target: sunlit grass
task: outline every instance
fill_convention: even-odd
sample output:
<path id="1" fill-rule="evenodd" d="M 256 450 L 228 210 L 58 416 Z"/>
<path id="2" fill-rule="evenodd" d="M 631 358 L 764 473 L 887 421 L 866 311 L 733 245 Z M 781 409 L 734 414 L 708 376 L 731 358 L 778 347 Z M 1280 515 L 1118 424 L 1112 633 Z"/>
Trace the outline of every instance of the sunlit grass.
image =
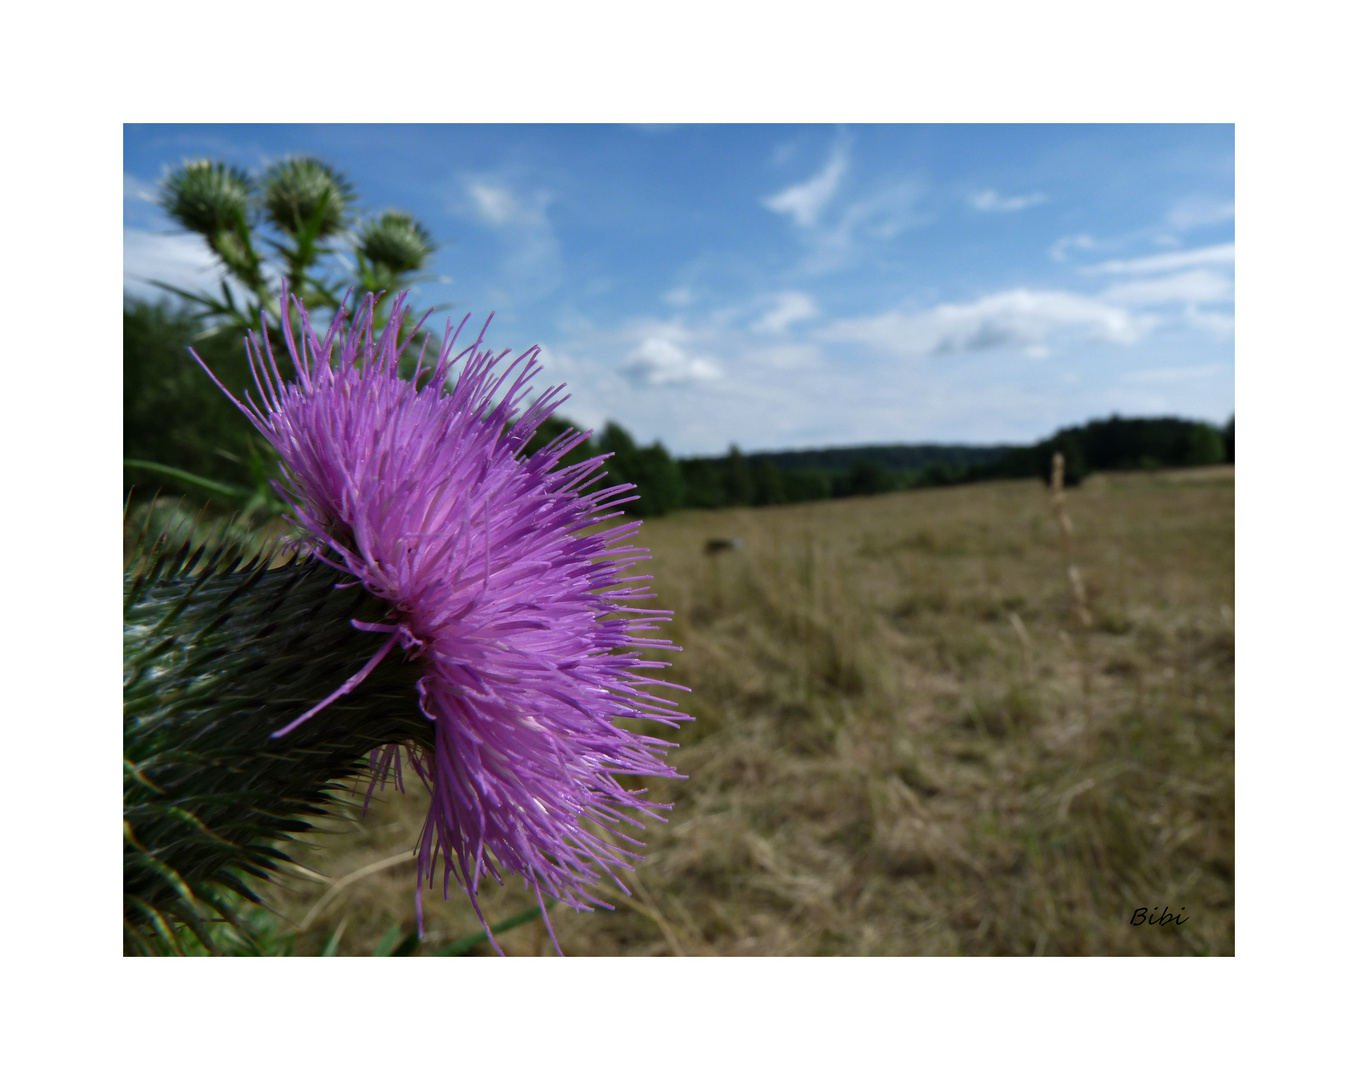
<path id="1" fill-rule="evenodd" d="M 601 889 L 617 911 L 580 914 L 556 907 L 552 922 L 567 954 L 1221 954 L 1233 952 L 1234 487 L 1230 469 L 1096 476 L 1067 497 L 1094 626 L 1081 646 L 1048 494 L 1037 482 L 1005 482 L 755 510 L 689 512 L 645 524 L 661 605 L 676 611 L 669 630 L 682 647 L 671 676 L 694 690 L 682 703 L 697 719 L 679 732 L 672 762 L 689 780 L 654 784 L 657 800 L 675 804 L 668 823 L 647 830 L 648 856 L 631 900 Z M 399 927 L 413 928 L 413 872 L 408 860 L 357 878 L 294 940 L 296 953 L 320 953 L 344 924 L 338 952 L 371 953 Z M 425 809 L 421 792 L 383 795 L 366 817 L 332 820 L 306 862 L 333 881 L 411 849 Z M 426 892 L 427 953 L 480 927 L 454 884 L 449 903 Z M 279 913 L 298 924 L 327 890 L 327 881 L 302 878 L 270 893 Z M 495 923 L 533 904 L 515 881 L 485 893 L 485 914 Z M 503 936 L 509 953 L 551 951 L 539 920 Z M 1129 925 L 1135 908 L 1167 906 L 1190 917 L 1165 928 Z M 740 548 L 703 554 L 712 537 L 739 537 Z"/>

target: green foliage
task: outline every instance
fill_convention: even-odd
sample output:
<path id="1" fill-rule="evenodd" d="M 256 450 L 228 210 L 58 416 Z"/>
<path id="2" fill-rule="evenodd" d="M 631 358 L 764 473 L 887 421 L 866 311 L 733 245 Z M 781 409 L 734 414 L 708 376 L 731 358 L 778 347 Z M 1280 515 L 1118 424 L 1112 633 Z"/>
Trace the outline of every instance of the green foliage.
<path id="1" fill-rule="evenodd" d="M 374 949 L 372 955 L 376 957 L 397 956 L 408 956 L 412 954 L 418 945 L 419 941 L 418 931 L 414 930 L 407 933 L 402 933 L 402 927 L 398 924 L 393 924 L 385 934 Z"/>
<path id="2" fill-rule="evenodd" d="M 284 158 L 256 177 L 222 161 L 192 160 L 171 171 L 161 184 L 160 205 L 175 223 L 201 236 L 225 273 L 220 295 L 191 292 L 156 282 L 183 302 L 178 309 L 126 298 L 124 317 L 124 487 L 206 496 L 239 510 L 278 512 L 282 509 L 268 482 L 277 477 L 272 451 L 187 354 L 191 343 L 226 387 L 239 398 L 251 384 L 243 338 L 266 327 L 276 356 L 287 371 L 276 280 L 281 275 L 315 318 L 338 308 L 346 291 L 384 293 L 375 310 L 375 328 L 384 326 L 394 295 L 427 266 L 436 248 L 428 231 L 410 215 L 390 210 L 368 221 L 355 220 L 355 189 L 337 170 L 313 157 Z M 340 258 L 342 247 L 350 248 L 356 270 Z"/>
<path id="3" fill-rule="evenodd" d="M 264 207 L 269 219 L 277 228 L 294 237 L 309 234 L 318 239 L 333 235 L 346 225 L 349 206 L 353 199 L 353 189 L 346 179 L 325 163 L 310 157 L 294 157 L 278 162 L 267 170 L 264 180 Z"/>
<path id="4" fill-rule="evenodd" d="M 1229 460 L 1225 434 L 1208 424 L 1169 417 L 1128 419 L 1116 416 L 1059 431 L 1053 436 L 1030 447 L 1011 449 L 999 462 L 972 468 L 968 479 L 986 479 L 1006 477 L 1039 476 L 1049 479 L 1052 454 L 1059 450 L 1066 458 L 1066 483 L 1074 485 L 1091 472 L 1210 465 Z"/>
<path id="5" fill-rule="evenodd" d="M 770 460 L 766 458 L 759 460 L 753 467 L 754 504 L 759 506 L 780 504 L 788 501 L 784 491 L 781 474 L 776 465 Z"/>
<path id="6" fill-rule="evenodd" d="M 965 482 L 970 478 L 970 469 L 966 466 L 950 462 L 934 462 L 912 478 L 913 482 L 910 486 L 923 487 L 948 486 Z"/>
<path id="7" fill-rule="evenodd" d="M 263 320 L 272 336 L 282 328 L 275 278 L 281 274 L 314 317 L 338 308 L 346 291 L 388 293 L 379 303 L 375 320 L 378 331 L 384 325 L 394 293 L 413 282 L 436 250 L 429 232 L 410 215 L 392 210 L 364 222 L 354 221 L 356 194 L 351 184 L 335 168 L 311 156 L 298 156 L 275 163 L 257 178 L 236 167 L 212 160 L 192 160 L 171 171 L 161 185 L 161 205 L 176 223 L 202 237 L 238 289 L 231 290 L 224 280 L 220 295 L 191 293 L 163 283 L 155 283 L 192 304 L 195 314 L 215 331 L 257 331 Z M 357 264 L 356 272 L 339 257 L 339 246 L 347 248 Z"/>
<path id="8" fill-rule="evenodd" d="M 254 186 L 252 180 L 243 170 L 217 162 L 200 160 L 188 162 L 163 183 L 161 204 L 170 216 L 189 230 L 204 235 L 212 244 L 220 234 L 230 234 L 248 225 Z"/>
<path id="9" fill-rule="evenodd" d="M 1188 435 L 1188 443 L 1185 455 L 1185 465 L 1213 465 L 1226 461 L 1226 452 L 1225 443 L 1221 433 L 1207 424 L 1199 423 L 1194 425 Z"/>
<path id="10" fill-rule="evenodd" d="M 1116 417 L 1063 430 L 1031 446 L 890 445 L 762 453 L 747 457 L 734 445 L 723 458 L 688 458 L 675 463 L 682 483 L 682 506 L 700 509 L 810 501 L 835 497 L 870 495 L 902 489 L 953 485 L 988 479 L 1038 477 L 1049 483 L 1053 453 L 1060 451 L 1065 459 L 1065 484 L 1075 486 L 1093 471 L 1207 465 L 1233 460 L 1234 418 L 1221 431 L 1204 423 L 1171 418 L 1127 420 Z M 615 435 L 612 440 L 622 446 L 631 442 Z M 644 492 L 648 477 L 635 479 Z"/>
<path id="11" fill-rule="evenodd" d="M 658 517 L 684 504 L 685 484 L 678 465 L 659 442 L 649 447 L 638 447 L 628 432 L 617 424 L 609 423 L 601 434 L 583 442 L 564 455 L 563 465 L 574 465 L 602 454 L 611 455 L 605 465 L 607 479 L 601 482 L 606 486 L 627 483 L 636 484 L 639 498 L 623 505 L 627 513 L 645 517 Z M 583 430 L 565 418 L 551 417 L 543 423 L 523 451 L 523 456 L 529 456 L 570 430 Z"/>
<path id="12" fill-rule="evenodd" d="M 649 447 L 638 447 L 627 432 L 617 424 L 609 423 L 595 444 L 599 451 L 612 454 L 606 466 L 610 483 L 631 483 L 636 485 L 638 500 L 627 505 L 628 512 L 643 517 L 658 517 L 682 505 L 684 493 L 683 480 L 678 467 L 659 441 Z"/>
<path id="13" fill-rule="evenodd" d="M 533 907 L 502 921 L 491 927 L 491 934 L 499 935 L 542 916 L 545 909 L 551 909 L 557 901 L 547 900 L 542 908 Z M 463 956 L 469 954 L 471 950 L 488 941 L 488 936 L 484 930 L 474 934 L 466 936 L 435 952 L 434 956 Z"/>
<path id="14" fill-rule="evenodd" d="M 124 307 L 123 458 L 134 463 L 124 468 L 124 490 L 157 491 L 212 497 L 214 502 L 243 509 L 277 473 L 271 450 L 232 402 L 227 399 L 189 354 L 191 344 L 229 390 L 241 398 L 251 383 L 243 342 L 226 334 L 195 341 L 196 319 L 187 309 L 129 299 Z"/>
<path id="15" fill-rule="evenodd" d="M 761 453 L 747 457 L 734 444 L 724 457 L 672 460 L 660 442 L 642 449 L 619 424 L 608 422 L 602 434 L 567 457 L 570 462 L 604 451 L 613 455 L 607 464 L 609 483 L 636 483 L 640 498 L 626 507 L 628 513 L 652 518 L 678 508 L 713 509 L 736 506 L 762 506 L 849 496 L 864 496 L 911 488 L 945 486 L 998 478 L 1040 477 L 1049 483 L 1053 453 L 1060 451 L 1065 459 L 1064 483 L 1074 487 L 1095 470 L 1216 464 L 1233 454 L 1233 420 L 1221 432 L 1207 424 L 1170 418 L 1126 420 L 1115 418 L 1066 429 L 1029 447 L 993 446 L 904 445 Z M 530 445 L 531 452 L 571 425 L 555 419 L 546 423 Z"/>
<path id="16" fill-rule="evenodd" d="M 553 416 L 546 419 L 538 428 L 522 453 L 523 457 L 531 456 L 550 443 L 555 441 L 568 431 L 584 431 L 580 426 L 565 418 Z M 590 440 L 586 439 L 563 456 L 560 467 L 580 464 L 592 457 L 597 456 L 598 450 Z"/>
<path id="17" fill-rule="evenodd" d="M 375 275 L 384 268 L 389 274 L 399 275 L 417 272 L 426 264 L 435 249 L 432 238 L 425 228 L 408 214 L 388 211 L 375 221 L 368 222 L 361 231 L 358 253 L 374 273 L 371 286 L 365 283 L 367 292 L 390 286 Z"/>
<path id="18" fill-rule="evenodd" d="M 828 471 L 819 469 L 792 469 L 780 472 L 781 484 L 787 501 L 793 503 L 829 499 L 833 493 L 831 475 Z"/>
<path id="19" fill-rule="evenodd" d="M 711 459 L 696 458 L 682 460 L 678 463 L 685 493 L 685 505 L 694 508 L 713 509 L 725 506 L 725 486 L 723 480 L 723 462 Z"/>
<path id="20" fill-rule="evenodd" d="M 311 827 L 306 819 L 325 810 L 344 783 L 367 773 L 366 754 L 394 742 L 429 747 L 431 727 L 417 711 L 416 669 L 394 651 L 352 692 L 282 739 L 271 734 L 328 696 L 363 666 L 383 642 L 378 635 L 355 630 L 349 620 L 382 621 L 385 607 L 363 589 L 336 589 L 346 576 L 319 561 L 301 557 L 273 567 L 271 549 L 247 559 L 241 542 L 215 540 L 199 543 L 163 534 L 136 557 L 124 580 L 124 945 L 128 953 L 183 952 L 189 938 L 210 951 L 221 950 L 212 928 L 228 921 L 247 942 L 253 934 L 234 912 L 240 899 L 258 900 L 248 880 L 268 878 L 292 862 L 279 843 Z"/>
<path id="21" fill-rule="evenodd" d="M 882 493 L 893 489 L 894 485 L 887 471 L 875 462 L 865 458 L 859 458 L 854 463 L 845 479 L 842 491 L 847 495 L 872 495 Z"/>
<path id="22" fill-rule="evenodd" d="M 297 931 L 289 926 L 278 916 L 263 908 L 253 905 L 240 913 L 233 923 L 221 921 L 208 927 L 212 948 L 195 939 L 184 940 L 184 952 L 189 955 L 266 956 L 293 956 L 297 948 Z M 416 928 L 406 930 L 400 923 L 394 921 L 370 953 L 374 957 L 423 955 L 441 957 L 466 956 L 489 942 L 489 936 L 484 929 L 455 940 L 447 945 L 422 953 L 423 943 Z M 541 917 L 555 905 L 556 901 L 547 899 L 542 907 L 533 906 L 490 927 L 490 934 L 498 936 Z M 345 926 L 343 920 L 326 942 L 319 955 L 325 957 L 338 956 Z"/>
<path id="23" fill-rule="evenodd" d="M 1067 454 L 1067 472 L 1073 459 L 1086 471 L 1131 469 L 1149 467 L 1174 467 L 1215 464 L 1224 460 L 1225 452 L 1220 433 L 1206 424 L 1173 418 L 1126 419 L 1115 415 L 1106 420 L 1093 421 L 1078 428 L 1064 429 L 1042 446 L 1051 445 Z"/>
<path id="24" fill-rule="evenodd" d="M 782 471 L 816 470 L 833 475 L 846 474 L 857 460 L 865 459 L 896 475 L 916 474 L 936 464 L 955 466 L 965 469 L 1000 461 L 1012 447 L 924 443 L 836 447 L 807 450 L 765 452 L 754 456 L 755 460 L 769 459 Z"/>
<path id="25" fill-rule="evenodd" d="M 1053 481 L 1054 456 L 1058 452 L 1062 454 L 1064 464 L 1063 475 L 1063 485 L 1069 487 L 1078 486 L 1089 474 L 1091 470 L 1086 460 L 1083 441 L 1073 432 L 1060 432 L 1057 436 L 1038 445 L 1038 457 L 1044 466 L 1043 473 L 1049 487 Z"/>
<path id="26" fill-rule="evenodd" d="M 732 444 L 728 452 L 723 473 L 723 491 L 726 506 L 740 506 L 753 504 L 755 490 L 753 474 L 747 460 L 736 445 Z"/>

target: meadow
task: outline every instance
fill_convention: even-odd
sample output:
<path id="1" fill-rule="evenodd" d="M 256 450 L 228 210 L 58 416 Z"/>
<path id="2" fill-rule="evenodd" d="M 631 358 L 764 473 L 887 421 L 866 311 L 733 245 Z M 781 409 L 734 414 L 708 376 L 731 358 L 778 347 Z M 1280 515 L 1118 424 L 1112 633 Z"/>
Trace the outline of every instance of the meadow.
<path id="1" fill-rule="evenodd" d="M 674 808 L 644 833 L 647 855 L 626 896 L 607 885 L 597 892 L 616 909 L 581 913 L 554 906 L 551 923 L 566 955 L 1228 955 L 1234 953 L 1234 486 L 1232 466 L 1188 470 L 1097 474 L 1066 494 L 1074 540 L 1067 560 L 1048 490 L 1036 480 L 1004 481 L 768 508 L 681 512 L 644 525 L 659 606 L 676 612 L 667 632 L 682 648 L 669 677 L 693 690 L 678 697 L 695 719 L 675 733 L 670 760 L 687 779 L 652 784 L 653 796 Z M 271 931 L 297 954 L 388 952 L 414 928 L 412 848 L 427 804 L 420 790 L 384 791 L 363 816 L 362 795 L 294 852 L 313 871 L 267 887 Z M 415 953 L 432 954 L 480 928 L 455 884 L 449 901 L 425 891 L 426 936 Z M 485 888 L 482 907 L 493 924 L 534 906 L 519 881 Z M 540 920 L 530 920 L 498 937 L 509 955 L 554 952 Z M 1087 591 L 1088 627 L 1074 611 L 1068 562 L 1078 564 Z"/>

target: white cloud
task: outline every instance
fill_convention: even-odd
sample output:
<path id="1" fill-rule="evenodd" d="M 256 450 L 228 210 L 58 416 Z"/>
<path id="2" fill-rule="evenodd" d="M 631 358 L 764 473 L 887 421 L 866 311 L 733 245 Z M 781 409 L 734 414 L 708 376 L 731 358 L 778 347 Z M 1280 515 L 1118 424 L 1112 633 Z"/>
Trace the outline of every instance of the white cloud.
<path id="1" fill-rule="evenodd" d="M 1190 305 L 1185 314 L 1185 320 L 1191 326 L 1204 330 L 1218 340 L 1226 341 L 1234 338 L 1235 328 L 1234 315 L 1221 312 L 1199 312 L 1195 306 Z"/>
<path id="2" fill-rule="evenodd" d="M 846 206 L 835 220 L 805 231 L 803 235 L 809 246 L 809 251 L 800 268 L 804 273 L 817 274 L 842 268 L 853 263 L 862 252 L 863 242 L 888 242 L 907 229 L 920 224 L 928 219 L 916 209 L 924 191 L 922 183 L 906 182 L 879 190 Z"/>
<path id="3" fill-rule="evenodd" d="M 1155 323 L 1152 318 L 1135 316 L 1125 309 L 1094 299 L 1065 292 L 1018 289 L 986 296 L 970 304 L 942 304 L 922 312 L 892 311 L 876 316 L 838 321 L 819 335 L 825 340 L 861 342 L 891 354 L 908 357 L 953 354 L 999 348 L 1025 349 L 1033 356 L 1060 332 L 1079 331 L 1087 342 L 1130 344 L 1140 339 Z"/>
<path id="4" fill-rule="evenodd" d="M 1126 260 L 1114 260 L 1083 269 L 1087 273 L 1130 274 L 1147 274 L 1165 272 L 1203 265 L 1234 264 L 1235 248 L 1234 242 L 1202 248 Z"/>
<path id="5" fill-rule="evenodd" d="M 802 141 L 801 139 L 794 139 L 780 144 L 774 148 L 771 159 L 774 166 L 782 166 L 789 162 L 799 148 Z"/>
<path id="6" fill-rule="evenodd" d="M 1174 229 L 1182 231 L 1233 220 L 1235 216 L 1234 200 L 1230 201 L 1199 196 L 1192 196 L 1177 203 L 1167 216 L 1166 221 Z"/>
<path id="7" fill-rule="evenodd" d="M 813 299 L 805 293 L 793 291 L 780 293 L 776 299 L 776 306 L 750 327 L 756 332 L 778 334 L 785 332 L 792 323 L 812 318 L 819 314 L 819 310 Z"/>
<path id="8" fill-rule="evenodd" d="M 148 184 L 125 171 L 124 176 L 124 200 L 135 200 L 153 203 L 158 201 L 158 192 L 154 185 Z"/>
<path id="9" fill-rule="evenodd" d="M 800 228 L 800 236 L 807 246 L 807 254 L 798 268 L 802 273 L 817 274 L 842 268 L 855 261 L 865 243 L 889 241 L 927 219 L 917 209 L 926 186 L 918 179 L 902 181 L 898 173 L 887 182 L 860 189 L 852 201 L 840 199 L 850 163 L 849 140 L 842 137 L 836 142 L 823 168 L 809 179 L 761 200 L 763 207 L 788 215 Z"/>
<path id="10" fill-rule="evenodd" d="M 523 220 L 523 212 L 511 192 L 503 188 L 499 188 L 483 183 L 473 183 L 468 186 L 468 193 L 482 218 L 492 224 L 503 225 Z"/>
<path id="11" fill-rule="evenodd" d="M 1066 261 L 1068 248 L 1076 248 L 1086 250 L 1095 248 L 1095 240 L 1087 234 L 1080 234 L 1060 238 L 1055 242 L 1050 250 L 1050 255 L 1053 260 L 1060 261 Z"/>
<path id="12" fill-rule="evenodd" d="M 487 181 L 469 181 L 466 185 L 466 192 L 477 215 L 484 223 L 499 227 L 522 230 L 550 231 L 547 209 L 553 199 L 550 193 L 540 190 L 527 197 L 517 194 L 504 184 Z"/>
<path id="13" fill-rule="evenodd" d="M 1229 301 L 1233 295 L 1233 283 L 1226 277 L 1205 269 L 1195 269 L 1168 276 L 1121 282 L 1110 287 L 1101 294 L 1101 299 L 1113 304 L 1144 305 L 1155 305 L 1175 302 L 1206 303 Z"/>
<path id="14" fill-rule="evenodd" d="M 674 306 L 686 306 L 692 304 L 698 298 L 693 290 L 686 286 L 680 286 L 666 292 L 661 299 Z"/>
<path id="15" fill-rule="evenodd" d="M 547 212 L 553 198 L 549 192 L 540 190 L 529 196 L 518 194 L 503 182 L 481 179 L 467 181 L 464 187 L 466 200 L 456 207 L 457 212 L 468 213 L 468 204 L 474 217 L 497 230 L 506 249 L 502 267 L 513 282 L 515 295 L 520 302 L 540 298 L 551 293 L 559 286 L 562 276 L 562 261 L 560 248 Z"/>
<path id="16" fill-rule="evenodd" d="M 219 293 L 223 270 L 200 236 L 185 234 L 168 234 L 138 229 L 124 229 L 124 289 L 127 293 L 153 300 L 168 296 L 166 292 L 149 284 L 151 280 L 162 281 L 188 291 L 207 291 Z"/>
<path id="17" fill-rule="evenodd" d="M 777 294 L 758 294 L 719 312 L 670 309 L 670 317 L 603 326 L 582 324 L 555 344 L 570 359 L 544 354 L 552 382 L 565 377 L 574 396 L 561 412 L 593 427 L 610 418 L 620 421 L 643 444 L 660 437 L 673 454 L 721 453 L 733 440 L 749 450 L 907 441 L 1024 441 L 1044 436 L 1059 426 L 1116 410 L 1126 415 L 1228 415 L 1232 406 L 1231 349 L 1190 325 L 1183 306 L 1148 309 L 1112 305 L 1095 292 L 1042 292 L 1029 289 L 971 297 L 964 303 L 866 310 L 877 319 L 840 321 L 821 332 L 839 314 L 818 291 L 809 290 L 825 313 L 813 324 L 795 323 L 785 335 L 756 334 L 750 326 L 775 305 Z M 1223 365 L 1214 376 L 1156 375 L 1125 380 L 1125 373 L 1211 364 Z M 898 359 L 964 351 L 965 359 L 902 362 Z M 1117 346 L 1081 347 L 1081 341 L 1117 342 Z M 1203 304 L 1203 311 L 1229 311 L 1229 306 Z M 1114 279 L 1098 281 L 1100 287 L 1123 283 Z"/>
<path id="18" fill-rule="evenodd" d="M 655 386 L 711 381 L 720 377 L 722 372 L 715 360 L 709 356 L 692 353 L 681 345 L 679 339 L 682 335 L 670 328 L 660 330 L 645 337 L 629 356 L 622 369 L 636 384 Z"/>
<path id="19" fill-rule="evenodd" d="M 748 349 L 742 352 L 739 358 L 741 367 L 751 372 L 764 370 L 785 371 L 804 371 L 820 367 L 823 361 L 819 347 L 813 344 L 799 343 L 788 343 L 762 348 Z"/>
<path id="20" fill-rule="evenodd" d="M 1010 212 L 1025 209 L 1048 201 L 1048 196 L 1037 192 L 1024 196 L 1001 197 L 995 190 L 985 190 L 974 195 L 971 200 L 973 206 L 978 210 L 985 212 Z"/>
<path id="21" fill-rule="evenodd" d="M 794 185 L 761 201 L 765 207 L 776 212 L 789 214 L 798 225 L 808 228 L 815 224 L 821 211 L 834 195 L 848 167 L 847 148 L 842 143 L 835 146 L 824 168 L 815 176 L 801 184 Z"/>
<path id="22" fill-rule="evenodd" d="M 848 242 L 856 229 L 876 239 L 891 239 L 907 228 L 924 220 L 915 208 L 923 193 L 922 185 L 907 182 L 885 189 L 848 207 L 835 233 L 836 238 Z"/>
<path id="23" fill-rule="evenodd" d="M 1124 382 L 1163 383 L 1179 382 L 1213 375 L 1227 368 L 1223 362 L 1205 365 L 1186 367 L 1149 369 L 1127 373 L 1122 377 Z"/>
<path id="24" fill-rule="evenodd" d="M 571 377 L 581 370 L 581 364 L 572 356 L 557 349 L 546 346 L 539 346 L 538 360 L 547 376 L 553 381 Z"/>

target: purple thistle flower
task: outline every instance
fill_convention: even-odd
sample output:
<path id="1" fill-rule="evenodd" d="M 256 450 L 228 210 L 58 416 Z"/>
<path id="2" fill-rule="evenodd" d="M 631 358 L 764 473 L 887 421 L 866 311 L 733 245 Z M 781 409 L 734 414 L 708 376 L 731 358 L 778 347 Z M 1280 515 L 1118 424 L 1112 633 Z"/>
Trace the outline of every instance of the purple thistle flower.
<path id="1" fill-rule="evenodd" d="M 398 361 L 419 328 L 399 339 L 407 309 L 403 293 L 375 341 L 371 294 L 350 326 L 342 309 L 319 340 L 294 296 L 302 327 L 299 343 L 285 317 L 282 331 L 298 377 L 285 383 L 267 340 L 250 339 L 248 352 L 261 402 L 237 403 L 278 452 L 288 478 L 279 489 L 308 548 L 390 605 L 390 623 L 354 625 L 387 636 L 368 664 L 330 696 L 275 734 L 281 737 L 357 686 L 398 643 L 422 669 L 418 706 L 433 726 L 432 753 L 407 747 L 412 765 L 431 791 L 431 807 L 417 845 L 419 880 L 432 884 L 441 858 L 445 900 L 451 875 L 473 900 L 484 875 L 520 874 L 533 890 L 581 910 L 603 902 L 588 894 L 601 869 L 626 891 L 613 872 L 639 858 L 619 824 L 641 826 L 640 813 L 662 820 L 655 805 L 620 784 L 618 776 L 676 776 L 662 758 L 670 743 L 626 730 L 618 720 L 648 719 L 671 725 L 688 718 L 652 691 L 668 685 L 644 673 L 666 664 L 640 658 L 638 647 L 675 647 L 641 635 L 671 614 L 633 606 L 650 595 L 631 570 L 648 552 L 629 544 L 640 522 L 590 528 L 620 513 L 631 484 L 585 491 L 599 476 L 604 456 L 562 467 L 562 457 L 589 437 L 570 430 L 530 456 L 521 455 L 536 429 L 565 398 L 560 386 L 550 388 L 517 413 L 540 369 L 535 346 L 497 374 L 498 357 L 482 349 L 485 326 L 473 345 L 452 356 L 458 333 L 450 324 L 432 371 L 421 354 L 413 378 L 398 375 Z M 398 753 L 390 746 L 377 766 L 383 775 Z"/>

